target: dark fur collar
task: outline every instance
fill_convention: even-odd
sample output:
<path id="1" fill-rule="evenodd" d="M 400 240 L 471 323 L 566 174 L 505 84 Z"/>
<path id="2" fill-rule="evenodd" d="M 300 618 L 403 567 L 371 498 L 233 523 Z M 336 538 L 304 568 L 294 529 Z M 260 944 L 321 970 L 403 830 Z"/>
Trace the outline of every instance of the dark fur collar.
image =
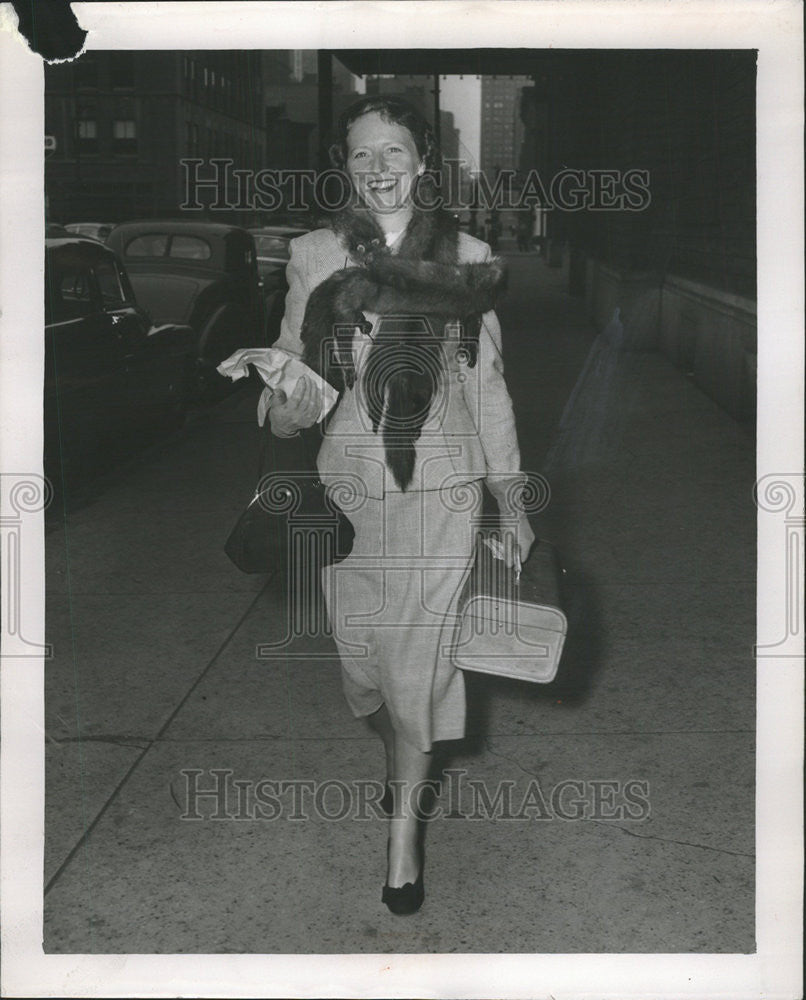
<path id="1" fill-rule="evenodd" d="M 493 307 L 505 280 L 501 261 L 461 265 L 458 259 L 458 230 L 453 218 L 443 211 L 415 211 L 394 253 L 386 247 L 384 234 L 368 211 L 354 206 L 334 219 L 334 228 L 357 265 L 334 273 L 312 292 L 307 303 L 301 334 L 307 363 L 340 390 L 356 383 L 351 343 L 357 326 L 374 338 L 359 386 L 375 432 L 382 426 L 386 460 L 402 491 L 411 483 L 416 455 L 415 446 L 437 392 L 445 391 L 445 323 L 460 322 L 459 344 L 452 343 L 451 350 L 461 349 L 469 366 L 475 366 L 481 315 Z M 382 317 L 373 332 L 364 312 L 373 312 Z"/>
<path id="2" fill-rule="evenodd" d="M 421 210 L 415 210 L 403 236 L 395 250 L 395 256 L 421 261 L 432 260 L 448 264 L 458 264 L 458 224 L 454 217 L 443 210 Z M 366 207 L 357 203 L 337 214 L 333 222 L 334 231 L 342 239 L 353 259 L 362 262 L 366 254 L 386 250 L 385 234 L 373 216 Z"/>

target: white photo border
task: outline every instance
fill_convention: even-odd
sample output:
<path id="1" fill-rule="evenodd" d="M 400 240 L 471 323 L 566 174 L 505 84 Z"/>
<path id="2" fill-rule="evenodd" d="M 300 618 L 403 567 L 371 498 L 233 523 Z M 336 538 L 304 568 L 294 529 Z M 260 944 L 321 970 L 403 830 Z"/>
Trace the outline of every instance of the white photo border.
<path id="1" fill-rule="evenodd" d="M 576 997 L 797 997 L 801 971 L 802 923 L 802 860 L 803 658 L 770 655 L 758 659 L 757 847 L 757 953 L 752 955 L 214 955 L 45 955 L 42 946 L 42 894 L 44 783 L 43 660 L 2 656 L 2 821 L 3 995 L 21 997 L 140 996 L 351 997 Z M 803 112 L 802 5 L 796 0 L 703 0 L 627 3 L 622 0 L 499 0 L 495 2 L 362 0 L 326 3 L 73 3 L 72 8 L 88 34 L 86 49 L 413 48 L 473 47 L 758 49 L 758 478 L 799 475 L 803 469 Z M 10 27 L 7 4 L 0 25 L 0 134 L 2 221 L 0 232 L 0 381 L 2 470 L 41 474 L 41 407 L 42 337 L 16 334 L 43 329 L 42 297 L 44 80 L 43 62 Z M 782 610 L 789 598 L 779 557 L 781 517 L 759 507 L 758 637 L 772 641 L 781 630 Z M 25 547 L 22 593 L 30 635 L 44 635 L 43 537 Z"/>

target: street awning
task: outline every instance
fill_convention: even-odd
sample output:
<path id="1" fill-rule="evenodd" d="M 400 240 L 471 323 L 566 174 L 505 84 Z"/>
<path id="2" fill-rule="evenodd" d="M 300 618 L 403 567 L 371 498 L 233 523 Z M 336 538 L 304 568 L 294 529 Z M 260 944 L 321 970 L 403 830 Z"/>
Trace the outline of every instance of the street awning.
<path id="1" fill-rule="evenodd" d="M 414 50 L 409 49 L 355 50 L 331 50 L 333 55 L 351 72 L 358 76 L 379 74 L 402 75 L 533 75 L 544 53 L 539 50 L 521 48 L 505 49 L 484 48 L 470 49 L 423 48 Z"/>

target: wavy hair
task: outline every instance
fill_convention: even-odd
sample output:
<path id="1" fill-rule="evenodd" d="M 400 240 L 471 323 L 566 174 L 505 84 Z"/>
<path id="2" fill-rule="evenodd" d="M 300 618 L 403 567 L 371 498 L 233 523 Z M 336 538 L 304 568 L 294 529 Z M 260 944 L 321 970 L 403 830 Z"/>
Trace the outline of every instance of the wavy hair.
<path id="1" fill-rule="evenodd" d="M 367 95 L 347 108 L 338 118 L 334 143 L 330 147 L 329 152 L 332 165 L 339 169 L 345 169 L 347 160 L 347 135 L 350 127 L 357 119 L 368 113 L 377 113 L 388 122 L 402 126 L 410 132 L 426 172 L 437 178 L 442 164 L 441 156 L 432 127 L 414 105 L 401 97 L 382 95 Z"/>

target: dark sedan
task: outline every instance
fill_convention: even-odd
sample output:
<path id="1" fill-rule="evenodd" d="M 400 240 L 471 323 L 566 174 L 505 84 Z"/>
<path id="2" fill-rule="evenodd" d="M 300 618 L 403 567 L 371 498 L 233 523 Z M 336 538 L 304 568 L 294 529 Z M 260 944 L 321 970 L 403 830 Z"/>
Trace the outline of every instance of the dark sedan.
<path id="1" fill-rule="evenodd" d="M 306 230 L 295 230 L 288 227 L 262 227 L 249 230 L 255 241 L 258 267 L 263 298 L 268 341 L 272 342 L 277 338 L 284 309 L 285 296 L 287 291 L 286 270 L 290 255 L 289 243 L 292 237 L 305 234 Z"/>
<path id="2" fill-rule="evenodd" d="M 176 426 L 184 420 L 186 383 L 194 340 L 190 327 L 174 324 L 155 327 L 147 311 L 138 303 L 125 271 L 114 252 L 93 239 L 75 236 L 45 240 L 45 471 L 53 483 L 78 482 L 86 475 L 103 471 L 131 447 L 157 430 Z"/>
<path id="3" fill-rule="evenodd" d="M 69 223 L 64 227 L 68 232 L 77 235 L 85 236 L 96 240 L 102 243 L 106 240 L 109 234 L 114 227 L 115 223 L 83 222 L 77 223 Z"/>
<path id="4" fill-rule="evenodd" d="M 200 388 L 223 381 L 214 371 L 217 365 L 239 348 L 267 346 L 255 246 L 252 236 L 244 229 L 226 224 L 172 220 L 145 220 L 121 224 L 113 229 L 106 243 L 122 257 L 139 300 L 157 321 L 190 324 L 196 335 L 196 356 Z"/>

